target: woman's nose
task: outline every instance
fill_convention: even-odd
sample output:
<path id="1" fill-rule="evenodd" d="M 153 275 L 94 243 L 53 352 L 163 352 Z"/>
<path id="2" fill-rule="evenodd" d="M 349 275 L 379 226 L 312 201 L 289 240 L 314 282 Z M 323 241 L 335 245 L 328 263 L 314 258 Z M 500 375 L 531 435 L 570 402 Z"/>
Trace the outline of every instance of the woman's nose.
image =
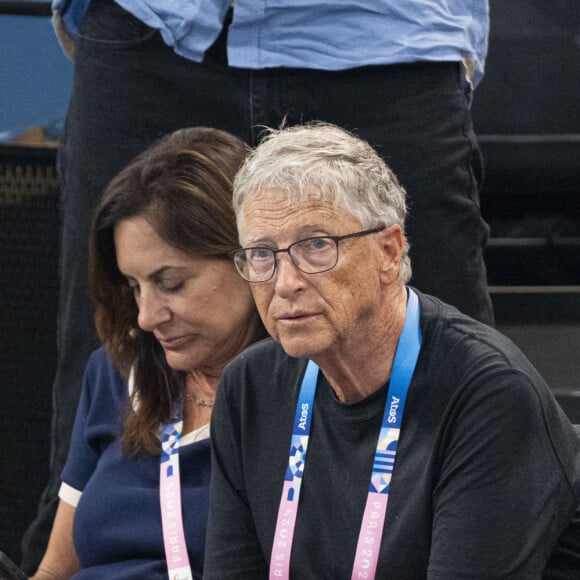
<path id="1" fill-rule="evenodd" d="M 141 329 L 148 332 L 152 332 L 161 324 L 168 321 L 171 316 L 170 310 L 164 300 L 153 290 L 142 290 L 137 300 L 137 305 L 139 310 L 138 319 L 138 324 Z"/>

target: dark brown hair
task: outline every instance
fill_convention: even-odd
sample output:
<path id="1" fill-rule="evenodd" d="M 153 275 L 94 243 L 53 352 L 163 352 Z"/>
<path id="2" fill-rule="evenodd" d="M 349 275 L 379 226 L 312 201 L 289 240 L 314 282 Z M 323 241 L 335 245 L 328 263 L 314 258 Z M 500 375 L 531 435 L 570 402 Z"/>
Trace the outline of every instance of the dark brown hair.
<path id="1" fill-rule="evenodd" d="M 160 425 L 170 419 L 173 405 L 183 391 L 185 373 L 170 368 L 160 345 L 151 333 L 142 331 L 137 324 L 138 310 L 131 290 L 118 268 L 114 242 L 114 228 L 123 220 L 138 217 L 146 219 L 165 242 L 193 256 L 228 259 L 227 253 L 239 247 L 235 219 L 231 201 L 234 175 L 250 150 L 241 140 L 224 131 L 202 127 L 182 129 L 162 138 L 137 157 L 109 183 L 94 213 L 89 242 L 89 287 L 96 306 L 96 329 L 115 365 L 124 377 L 128 378 L 133 368 L 135 386 L 125 419 L 122 438 L 125 449 L 133 454 L 142 449 L 152 452 L 158 451 L 159 443 L 156 435 Z M 266 334 L 256 315 L 256 339 Z"/>

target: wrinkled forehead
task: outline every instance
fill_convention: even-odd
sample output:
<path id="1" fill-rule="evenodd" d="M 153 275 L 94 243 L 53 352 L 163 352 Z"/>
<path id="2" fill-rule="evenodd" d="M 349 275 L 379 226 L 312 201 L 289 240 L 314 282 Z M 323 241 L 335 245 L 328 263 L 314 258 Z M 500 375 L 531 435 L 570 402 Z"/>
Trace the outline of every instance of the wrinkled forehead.
<path id="1" fill-rule="evenodd" d="M 338 209 L 343 207 L 334 192 L 330 189 L 310 188 L 306 190 L 297 188 L 290 188 L 284 189 L 264 187 L 256 190 L 251 190 L 247 192 L 242 200 L 239 213 L 246 219 L 250 218 L 254 215 L 274 208 L 291 210 L 303 206 L 307 206 L 313 208 L 321 208 Z"/>
<path id="2" fill-rule="evenodd" d="M 321 203 L 338 204 L 335 188 L 331 185 L 321 185 L 311 182 L 307 184 L 305 183 L 288 184 L 288 187 L 270 187 L 266 184 L 256 188 L 246 191 L 240 201 L 241 208 L 250 203 L 256 205 L 272 203 L 284 204 L 288 206 L 292 206 L 309 201 L 317 201 Z"/>
<path id="3" fill-rule="evenodd" d="M 238 220 L 242 217 L 247 220 L 257 213 L 273 208 L 285 208 L 289 210 L 305 205 L 312 207 L 339 209 L 344 207 L 332 188 L 323 188 L 317 186 L 306 188 L 276 188 L 262 187 L 246 192 L 238 209 Z"/>
<path id="4" fill-rule="evenodd" d="M 337 202 L 334 196 L 329 197 L 316 193 L 296 196 L 280 190 L 265 190 L 253 193 L 245 198 L 238 215 L 238 230 L 241 244 L 247 245 L 263 239 L 280 240 L 292 240 L 300 236 L 318 235 L 318 233 L 330 233 L 336 230 L 338 224 L 346 227 L 351 224 L 358 227 L 360 223 L 358 219 Z"/>

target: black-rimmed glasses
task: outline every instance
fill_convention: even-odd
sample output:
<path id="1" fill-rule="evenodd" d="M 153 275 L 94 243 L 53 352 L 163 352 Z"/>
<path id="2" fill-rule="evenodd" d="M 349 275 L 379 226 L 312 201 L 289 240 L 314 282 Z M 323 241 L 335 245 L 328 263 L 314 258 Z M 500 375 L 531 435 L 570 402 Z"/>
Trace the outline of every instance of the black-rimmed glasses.
<path id="1" fill-rule="evenodd" d="M 268 281 L 273 277 L 277 267 L 277 253 L 287 253 L 296 267 L 301 271 L 308 274 L 322 273 L 333 269 L 337 264 L 339 255 L 338 248 L 340 241 L 351 238 L 356 238 L 380 232 L 385 229 L 384 225 L 370 229 L 340 236 L 322 236 L 312 237 L 296 241 L 286 248 L 275 249 L 263 246 L 249 247 L 232 252 L 234 263 L 239 273 L 244 280 L 254 283 Z"/>

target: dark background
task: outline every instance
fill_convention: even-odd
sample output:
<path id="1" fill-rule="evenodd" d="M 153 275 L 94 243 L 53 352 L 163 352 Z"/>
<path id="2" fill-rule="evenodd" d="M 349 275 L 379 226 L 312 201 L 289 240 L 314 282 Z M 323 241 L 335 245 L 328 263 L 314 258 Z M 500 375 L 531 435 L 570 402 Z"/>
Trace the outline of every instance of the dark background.
<path id="1" fill-rule="evenodd" d="M 476 94 L 472 112 L 485 160 L 485 181 L 481 196 L 482 210 L 492 230 L 486 257 L 498 328 L 514 340 L 538 368 L 573 421 L 580 423 L 580 6 L 577 0 L 491 0 L 492 27 L 486 75 Z M 35 515 L 37 503 L 48 474 L 51 386 L 56 360 L 56 318 L 59 210 L 59 187 L 55 167 L 56 148 L 0 144 L 0 397 L 2 413 L 0 427 L 0 547 L 16 561 L 20 559 L 19 538 Z M 0 10 L 18 3 L 0 2 Z"/>

